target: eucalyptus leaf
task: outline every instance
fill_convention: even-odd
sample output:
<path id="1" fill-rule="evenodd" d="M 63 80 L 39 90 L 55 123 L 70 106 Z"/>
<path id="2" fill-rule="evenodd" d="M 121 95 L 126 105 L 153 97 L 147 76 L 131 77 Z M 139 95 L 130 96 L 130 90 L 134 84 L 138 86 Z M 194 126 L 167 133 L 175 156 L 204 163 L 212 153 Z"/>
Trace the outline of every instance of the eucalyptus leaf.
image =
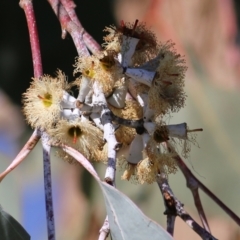
<path id="1" fill-rule="evenodd" d="M 156 240 L 173 240 L 172 236 L 171 236 L 159 225 L 152 220 L 145 216 L 139 208 L 125 195 L 115 188 L 110 185 L 106 183 L 101 181 L 95 170 L 91 164 L 84 156 L 74 149 L 70 147 L 65 145 L 64 150 L 82 164 L 82 165 L 96 180 L 99 184 L 102 190 L 104 196 L 108 217 L 110 228 L 111 235 L 113 240 L 149 240 L 147 239 Z"/>
<path id="2" fill-rule="evenodd" d="M 0 207 L 0 239 L 3 240 L 30 240 L 30 236 L 27 232 L 20 224 L 20 223 L 16 221 L 13 217 L 3 210 L 1 206 Z"/>
<path id="3" fill-rule="evenodd" d="M 162 227 L 152 220 L 145 216 L 139 208 L 125 195 L 115 188 L 103 182 L 99 181 L 102 191 L 104 195 L 106 206 L 110 227 L 111 235 L 113 240 L 145 240 L 149 239 L 154 240 L 173 240 L 172 236 L 169 235 Z"/>

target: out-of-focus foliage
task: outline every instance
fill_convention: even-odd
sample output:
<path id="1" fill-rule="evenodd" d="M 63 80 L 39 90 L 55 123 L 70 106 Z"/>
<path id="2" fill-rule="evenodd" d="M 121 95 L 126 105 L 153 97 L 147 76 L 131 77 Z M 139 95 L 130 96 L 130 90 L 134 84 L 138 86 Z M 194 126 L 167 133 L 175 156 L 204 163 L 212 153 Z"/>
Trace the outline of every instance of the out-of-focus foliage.
<path id="1" fill-rule="evenodd" d="M 2 239 L 7 240 L 30 240 L 30 236 L 29 235 L 26 231 L 12 216 L 7 213 L 2 209 L 0 209 L 0 235 Z"/>

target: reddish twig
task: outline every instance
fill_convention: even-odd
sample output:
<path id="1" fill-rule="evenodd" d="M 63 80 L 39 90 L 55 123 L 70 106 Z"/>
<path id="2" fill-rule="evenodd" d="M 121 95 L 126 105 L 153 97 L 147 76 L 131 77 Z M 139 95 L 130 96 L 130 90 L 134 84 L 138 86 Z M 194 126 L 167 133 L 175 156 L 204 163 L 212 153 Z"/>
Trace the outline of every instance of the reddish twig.
<path id="1" fill-rule="evenodd" d="M 211 233 L 210 227 L 209 227 L 207 219 L 205 215 L 203 207 L 201 201 L 199 194 L 198 189 L 191 189 L 193 196 L 195 205 L 198 211 L 199 216 L 203 226 L 207 231 Z"/>
<path id="2" fill-rule="evenodd" d="M 77 17 L 74 9 L 75 5 L 72 0 L 60 0 L 60 2 L 57 0 L 48 0 L 55 13 L 59 20 L 62 27 L 64 37 L 67 31 L 71 35 L 79 56 L 84 55 L 89 55 L 86 45 L 90 51 L 94 53 L 98 52 L 101 48 L 99 44 L 85 31 Z M 117 144 L 114 133 L 110 135 L 110 133 L 113 128 L 111 122 L 111 116 L 107 116 L 104 113 L 103 115 L 104 109 L 101 114 L 102 121 L 104 122 L 104 135 L 108 135 L 109 138 L 105 139 L 109 141 L 111 139 L 110 143 L 108 145 L 108 165 L 105 176 L 105 181 L 112 185 L 115 185 L 116 158 L 116 152 L 115 145 Z M 105 228 L 104 232 L 109 232 L 109 224 L 104 223 L 103 227 Z M 100 236 L 103 234 L 100 230 Z"/>
<path id="3" fill-rule="evenodd" d="M 86 45 L 90 51 L 94 54 L 98 53 L 102 48 L 101 47 L 89 33 L 84 30 L 83 35 L 83 39 Z"/>
<path id="4" fill-rule="evenodd" d="M 72 21 L 81 29 L 83 29 L 82 32 L 83 36 L 83 40 L 89 50 L 94 54 L 95 54 L 101 50 L 101 47 L 93 37 L 84 29 L 83 28 L 76 14 L 75 9 L 76 5 L 75 4 L 72 0 L 60 0 L 62 4 L 69 16 Z"/>
<path id="5" fill-rule="evenodd" d="M 96 180 L 101 181 L 98 175 L 90 162 L 79 152 L 73 148 L 69 146 L 61 144 L 59 145 L 58 146 L 57 144 L 53 146 L 60 147 L 64 150 L 64 151 L 70 155 L 82 165 L 87 171 L 91 173 L 91 174 Z"/>
<path id="6" fill-rule="evenodd" d="M 42 68 L 41 54 L 40 49 L 39 40 L 36 22 L 34 11 L 33 7 L 32 0 L 20 0 L 19 4 L 21 8 L 23 8 L 26 18 L 29 31 L 30 42 L 32 55 L 33 62 L 34 76 L 36 78 L 40 77 L 43 73 Z"/>
<path id="7" fill-rule="evenodd" d="M 80 26 L 79 26 L 74 22 L 72 21 L 64 7 L 59 0 L 48 0 L 54 12 L 58 18 L 60 22 L 62 28 L 63 34 L 62 36 L 64 37 L 65 35 L 65 31 L 66 31 L 70 34 L 72 38 L 76 48 L 79 56 L 85 55 L 89 55 L 89 53 L 83 41 L 83 35 L 84 29 Z"/>
<path id="8" fill-rule="evenodd" d="M 174 195 L 168 183 L 166 176 L 163 174 L 157 176 L 157 182 L 162 194 L 164 201 L 166 209 L 165 214 L 170 218 L 171 216 L 175 217 L 178 216 L 190 226 L 203 240 L 216 240 L 216 238 L 212 236 L 209 232 L 200 226 L 188 213 L 184 210 L 183 205 Z M 173 233 L 173 226 L 169 225 L 167 229 L 170 229 Z M 169 224 L 173 225 L 173 224 L 172 220 L 171 222 L 166 222 Z"/>
<path id="9" fill-rule="evenodd" d="M 181 158 L 176 152 L 169 142 L 167 142 L 168 149 L 170 152 L 174 152 L 176 154 L 174 158 L 177 162 L 178 166 L 182 172 L 185 177 L 187 184 L 187 186 L 192 192 L 195 204 L 202 222 L 204 222 L 203 226 L 208 226 L 208 225 L 202 206 L 199 196 L 198 192 L 198 188 L 199 188 L 204 192 L 216 203 L 237 223 L 240 227 L 240 218 L 231 210 L 217 197 L 203 184 L 195 177 L 189 169 Z"/>
<path id="10" fill-rule="evenodd" d="M 53 210 L 52 193 L 51 176 L 50 153 L 50 146 L 48 146 L 46 140 L 47 136 L 45 132 L 39 132 L 42 138 L 43 154 L 44 176 L 45 199 L 46 203 L 47 226 L 48 228 L 48 240 L 55 240 L 54 214 Z M 34 78 L 38 78 L 43 75 L 41 56 L 39 41 L 38 33 L 36 23 L 35 15 L 33 7 L 32 0 L 20 0 L 20 5 L 24 10 L 28 26 L 32 55 L 34 74 Z"/>
<path id="11" fill-rule="evenodd" d="M 76 5 L 70 0 L 61 0 L 60 2 L 57 0 L 48 0 L 58 18 L 63 29 L 66 29 L 71 35 L 79 55 L 87 55 L 89 54 L 87 50 L 83 41 L 83 32 L 84 30 L 73 9 Z M 113 185 L 114 185 L 115 177 L 116 159 L 116 155 L 115 146 L 117 143 L 115 139 L 114 131 L 112 134 L 106 133 L 111 127 L 111 115 L 107 116 L 106 114 L 102 114 L 102 121 L 105 123 L 102 125 L 106 126 L 104 130 L 105 135 L 111 135 L 112 139 L 114 139 L 108 146 L 109 150 L 108 149 L 109 154 L 108 159 L 108 166 L 105 178 L 106 181 Z M 104 100 L 102 101 L 106 101 L 104 96 Z"/>
<path id="12" fill-rule="evenodd" d="M 4 172 L 0 174 L 0 183 L 4 178 L 4 177 L 14 169 L 23 161 L 36 145 L 40 138 L 41 137 L 38 131 L 36 129 L 32 134 L 31 136 L 20 152 L 18 154 L 12 162 Z"/>

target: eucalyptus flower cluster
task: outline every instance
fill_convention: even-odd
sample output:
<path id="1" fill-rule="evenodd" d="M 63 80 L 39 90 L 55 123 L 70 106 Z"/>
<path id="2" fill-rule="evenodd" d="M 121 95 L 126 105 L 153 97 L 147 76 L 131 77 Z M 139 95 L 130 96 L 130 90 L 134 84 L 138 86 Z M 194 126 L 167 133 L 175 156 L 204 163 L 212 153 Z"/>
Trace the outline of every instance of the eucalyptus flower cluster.
<path id="1" fill-rule="evenodd" d="M 80 152 L 87 158 L 91 160 L 100 160 L 99 157 L 104 155 L 102 152 L 104 146 L 103 135 L 102 131 L 87 117 L 76 107 L 76 99 L 68 93 L 70 86 L 67 82 L 66 77 L 61 71 L 58 71 L 56 77 L 52 77 L 48 75 L 45 75 L 39 78 L 34 78 L 29 89 L 23 95 L 23 103 L 24 107 L 23 111 L 29 124 L 34 128 L 38 128 L 47 132 L 51 138 L 51 142 L 49 144 L 63 144 L 63 150 L 58 150 L 56 154 L 71 163 L 76 161 L 64 151 L 64 143 L 74 148 Z"/>
<path id="2" fill-rule="evenodd" d="M 103 106 L 97 94 L 94 90 L 94 85 L 103 93 L 113 117 L 112 123 L 115 127 L 115 138 L 124 146 L 129 146 L 128 153 L 119 161 L 124 170 L 123 179 L 134 179 L 141 183 L 153 183 L 156 179 L 156 175 L 162 172 L 167 174 L 176 172 L 176 165 L 173 152 L 169 152 L 165 142 L 170 141 L 176 145 L 181 144 L 183 151 L 183 155 L 188 156 L 190 149 L 190 142 L 195 142 L 195 135 L 190 135 L 194 130 L 189 130 L 186 123 L 171 125 L 166 125 L 164 119 L 174 112 L 178 112 L 185 104 L 186 95 L 184 91 L 184 79 L 187 68 L 183 56 L 177 53 L 172 42 L 159 43 L 154 33 L 137 20 L 133 24 L 121 22 L 119 27 L 111 26 L 105 28 L 106 35 L 104 39 L 103 50 L 93 55 L 78 57 L 74 66 L 74 74 L 80 75 L 72 85 L 78 85 L 79 92 L 76 98 L 68 93 L 70 86 L 67 82 L 64 74 L 59 70 L 55 78 L 45 75 L 38 79 L 33 79 L 30 87 L 23 96 L 24 112 L 29 123 L 34 128 L 42 128 L 50 135 L 53 141 L 72 146 L 86 156 L 89 160 L 107 161 L 107 148 L 104 139 L 103 127 L 101 119 L 101 111 Z M 58 155 L 70 162 L 74 161 L 65 153 L 63 148 Z"/>

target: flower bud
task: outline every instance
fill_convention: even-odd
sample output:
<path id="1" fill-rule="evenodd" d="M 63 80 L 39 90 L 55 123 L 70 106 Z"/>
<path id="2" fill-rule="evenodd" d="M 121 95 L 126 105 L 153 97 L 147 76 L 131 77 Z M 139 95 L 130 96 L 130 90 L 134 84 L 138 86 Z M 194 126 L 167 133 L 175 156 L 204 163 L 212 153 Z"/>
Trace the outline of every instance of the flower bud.
<path id="1" fill-rule="evenodd" d="M 135 51 L 135 49 L 139 41 L 139 39 L 128 36 L 123 35 L 122 37 L 121 54 L 121 62 L 122 67 L 127 67 L 131 65 L 131 59 Z"/>
<path id="2" fill-rule="evenodd" d="M 107 97 L 107 102 L 111 104 L 113 106 L 117 108 L 123 108 L 125 105 L 125 100 L 127 92 L 127 86 L 125 85 L 124 85 L 117 87 L 113 92 L 113 93 L 108 99 Z"/>
<path id="3" fill-rule="evenodd" d="M 85 100 L 85 99 L 91 88 L 91 82 L 87 77 L 83 75 L 81 79 L 79 93 L 77 98 L 82 104 Z"/>
<path id="4" fill-rule="evenodd" d="M 132 164 L 136 164 L 140 161 L 142 160 L 143 143 L 142 136 L 137 134 L 130 145 L 129 152 L 127 158 L 127 162 L 131 163 Z"/>
<path id="5" fill-rule="evenodd" d="M 153 72 L 142 69 L 136 68 L 127 68 L 125 72 L 125 75 L 132 78 L 140 83 L 142 83 L 150 87 L 152 84 L 152 80 L 153 80 L 156 73 L 157 72 Z"/>

